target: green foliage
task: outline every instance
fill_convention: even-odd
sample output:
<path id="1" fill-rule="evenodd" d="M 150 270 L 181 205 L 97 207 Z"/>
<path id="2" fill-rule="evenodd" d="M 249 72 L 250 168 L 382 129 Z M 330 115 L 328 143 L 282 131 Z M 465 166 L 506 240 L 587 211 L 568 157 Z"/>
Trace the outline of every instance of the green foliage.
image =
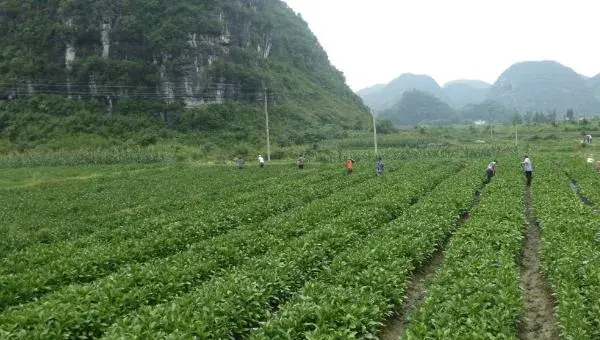
<path id="1" fill-rule="evenodd" d="M 480 339 L 492 337 L 507 339 L 516 339 L 518 319 L 524 314 L 522 297 L 519 285 L 519 268 L 514 259 L 521 249 L 524 237 L 522 232 L 523 216 L 522 187 L 513 183 L 521 180 L 522 175 L 518 169 L 507 165 L 501 176 L 496 176 L 483 192 L 480 203 L 470 213 L 471 217 L 456 233 L 444 254 L 444 265 L 428 287 L 428 296 L 413 319 L 403 339 L 463 339 L 467 338 Z M 499 164 L 508 164 L 519 160 L 512 158 L 499 161 Z"/>
<path id="2" fill-rule="evenodd" d="M 467 105 L 480 103 L 485 101 L 490 85 L 482 81 L 468 80 L 458 80 L 460 81 L 455 81 L 445 84 L 443 88 L 444 99 L 455 108 L 461 108 Z"/>
<path id="3" fill-rule="evenodd" d="M 318 339 L 342 337 L 347 338 L 376 338 L 383 322 L 391 312 L 391 306 L 399 304 L 404 300 L 405 286 L 410 277 L 410 272 L 427 258 L 444 240 L 447 234 L 452 232 L 459 211 L 468 206 L 472 198 L 472 193 L 464 187 L 476 187 L 475 173 L 479 167 L 470 168 L 437 184 L 430 195 L 412 200 L 408 197 L 400 203 L 414 205 L 393 221 L 375 231 L 356 248 L 342 253 L 333 260 L 332 264 L 319 279 L 308 282 L 290 302 L 279 308 L 278 313 L 253 333 L 251 338 L 256 339 L 289 337 Z M 382 205 L 390 204 L 383 195 Z M 434 172 L 445 171 L 447 169 L 434 169 Z M 430 183 L 436 183 L 436 180 L 429 179 Z M 438 181 L 447 176 L 437 177 Z M 406 184 L 410 187 L 416 185 Z"/>
<path id="4" fill-rule="evenodd" d="M 385 111 L 382 117 L 385 119 L 389 119 L 398 125 L 407 125 L 441 123 L 451 123 L 457 121 L 457 114 L 449 105 L 432 95 L 426 92 L 415 90 L 411 90 L 403 93 L 402 98 L 399 102 L 390 109 Z"/>
<path id="5" fill-rule="evenodd" d="M 543 160 L 538 161 L 535 181 L 539 198 L 534 201 L 534 207 L 542 228 L 541 261 L 557 301 L 557 315 L 561 328 L 561 336 L 568 339 L 592 339 L 600 337 L 600 309 L 596 301 L 600 300 L 600 253 L 597 246 L 600 241 L 600 229 L 592 210 L 580 202 L 569 186 L 568 179 L 564 174 L 565 169 L 571 171 L 574 176 L 583 183 L 583 193 L 588 194 L 598 191 L 589 184 L 598 185 L 598 175 L 588 166 L 586 171 L 578 162 L 585 164 L 583 159 L 566 158 L 563 170 L 552 162 Z"/>
<path id="6" fill-rule="evenodd" d="M 0 126 L 1 136 L 16 144 L 29 143 L 27 147 L 43 145 L 68 135 L 80 133 L 133 141 L 141 145 L 153 144 L 166 136 L 165 129 L 184 133 L 209 132 L 218 134 L 224 145 L 229 138 L 255 145 L 264 125 L 257 111 L 262 109 L 263 87 L 267 86 L 274 135 L 287 137 L 292 130 L 300 134 L 327 125 L 336 125 L 343 130 L 365 130 L 370 116 L 361 101 L 346 85 L 343 74 L 331 66 L 326 54 L 304 21 L 282 2 L 275 0 L 250 1 L 234 0 L 201 2 L 188 0 L 162 1 L 127 0 L 90 2 L 86 0 L 19 1 L 7 0 L 2 3 L 4 16 L 0 28 L 4 33 L 0 38 L 0 66 L 2 97 L 29 90 L 65 94 L 69 92 L 91 102 L 86 104 L 76 100 L 71 103 L 45 97 L 43 101 L 53 102 L 43 107 L 34 103 L 11 103 L 9 109 L 3 110 Z M 211 105 L 184 113 L 181 102 L 189 97 L 211 100 L 220 95 L 225 102 L 236 103 L 217 108 Z M 159 103 L 168 81 L 178 104 Z M 65 62 L 65 54 L 69 46 L 76 52 L 70 69 Z M 108 56 L 102 41 L 103 31 L 109 39 Z M 11 117 L 18 111 L 25 113 L 27 117 Z M 160 131 L 148 137 L 148 129 Z M 135 116 L 134 122 L 121 116 Z M 61 120 L 47 116 L 65 116 Z M 24 123 L 25 118 L 36 124 Z"/>
<path id="7" fill-rule="evenodd" d="M 380 120 L 376 120 L 377 127 L 377 133 L 385 134 L 389 134 L 393 133 L 398 132 L 398 129 L 390 119 L 384 119 Z"/>
<path id="8" fill-rule="evenodd" d="M 501 104 L 495 101 L 487 100 L 477 104 L 470 104 L 462 108 L 459 113 L 461 119 L 468 121 L 472 121 L 483 120 L 489 122 L 509 122 L 511 117 L 511 112 L 508 108 Z"/>
<path id="9" fill-rule="evenodd" d="M 589 85 L 583 77 L 571 69 L 553 61 L 521 62 L 513 65 L 504 72 L 490 90 L 488 97 L 509 107 L 524 111 L 545 111 L 557 110 L 564 113 L 567 109 L 573 109 L 578 114 L 594 114 L 600 111 L 600 101 L 595 96 Z"/>
<path id="10" fill-rule="evenodd" d="M 430 94 L 439 98 L 443 98 L 442 90 L 432 77 L 425 75 L 403 74 L 386 85 L 377 87 L 373 89 L 366 89 L 366 92 L 359 93 L 363 99 L 366 105 L 377 111 L 383 112 L 384 111 L 390 109 L 403 98 L 403 93 L 407 91 L 419 90 Z"/>

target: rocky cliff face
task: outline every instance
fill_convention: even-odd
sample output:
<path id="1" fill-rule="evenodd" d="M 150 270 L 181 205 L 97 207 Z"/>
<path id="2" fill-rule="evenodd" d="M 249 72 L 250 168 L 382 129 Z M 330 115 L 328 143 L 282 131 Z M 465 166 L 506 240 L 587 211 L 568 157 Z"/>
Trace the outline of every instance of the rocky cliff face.
<path id="1" fill-rule="evenodd" d="M 0 22 L 0 31 L 7 33 L 0 39 L 0 82 L 17 92 L 67 93 L 74 96 L 91 96 L 112 98 L 135 97 L 185 101 L 189 107 L 232 100 L 258 101 L 263 96 L 263 86 L 275 92 L 289 93 L 300 88 L 310 88 L 312 92 L 322 92 L 351 103 L 359 111 L 365 111 L 360 101 L 345 84 L 344 76 L 332 67 L 325 53 L 305 22 L 280 0 L 62 0 L 37 1 L 6 0 L 0 4 L 0 10 L 6 19 Z"/>

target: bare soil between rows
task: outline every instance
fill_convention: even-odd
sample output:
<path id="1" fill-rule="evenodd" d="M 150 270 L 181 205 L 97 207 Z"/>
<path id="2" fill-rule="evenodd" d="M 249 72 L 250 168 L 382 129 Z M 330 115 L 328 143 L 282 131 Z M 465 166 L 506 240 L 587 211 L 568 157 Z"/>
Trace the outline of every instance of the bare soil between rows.
<path id="1" fill-rule="evenodd" d="M 433 277 L 438 269 L 444 261 L 444 251 L 441 249 L 435 253 L 425 265 L 415 272 L 406 290 L 405 300 L 400 311 L 398 311 L 394 317 L 388 321 L 380 336 L 381 340 L 398 340 L 404 333 L 408 324 L 410 315 L 413 315 L 421 304 L 427 294 L 427 284 Z"/>
<path id="2" fill-rule="evenodd" d="M 518 337 L 522 340 L 532 340 L 559 339 L 560 334 L 555 312 L 555 301 L 550 288 L 545 278 L 539 257 L 541 234 L 538 222 L 532 213 L 531 207 L 532 201 L 530 188 L 526 188 L 525 197 L 525 223 L 526 231 L 522 254 L 520 268 L 521 285 L 523 292 L 525 314 L 518 327 Z"/>
<path id="3" fill-rule="evenodd" d="M 452 237 L 451 234 L 444 243 L 444 246 L 440 247 L 436 252 L 432 254 L 426 262 L 414 272 L 412 278 L 406 287 L 405 298 L 401 307 L 387 322 L 382 330 L 379 338 L 383 340 L 397 340 L 404 334 L 410 321 L 410 317 L 415 313 L 427 295 L 427 289 L 428 283 L 432 280 L 435 275 L 437 270 L 441 267 L 444 261 L 446 248 Z M 470 212 L 465 210 L 461 212 L 457 225 L 457 230 L 470 219 Z M 484 185 L 475 191 L 473 199 L 470 208 L 471 209 L 478 204 L 481 198 L 481 191 Z"/>

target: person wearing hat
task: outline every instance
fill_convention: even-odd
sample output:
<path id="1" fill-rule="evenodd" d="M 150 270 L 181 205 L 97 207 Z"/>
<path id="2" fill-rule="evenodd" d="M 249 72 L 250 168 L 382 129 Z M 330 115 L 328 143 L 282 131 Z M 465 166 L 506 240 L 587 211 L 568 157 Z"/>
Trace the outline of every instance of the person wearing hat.
<path id="1" fill-rule="evenodd" d="M 258 157 L 259 167 L 262 168 L 264 167 L 264 162 L 265 162 L 263 157 L 261 157 L 263 156 L 259 154 Z"/>
<path id="2" fill-rule="evenodd" d="M 521 162 L 522 167 L 526 177 L 526 184 L 528 187 L 531 186 L 532 178 L 532 163 L 528 155 L 525 155 L 524 158 L 523 162 Z"/>
<path id="3" fill-rule="evenodd" d="M 496 164 L 497 164 L 496 160 L 493 160 L 493 161 L 489 163 L 486 170 L 486 174 L 487 178 L 486 179 L 486 183 L 490 183 L 492 178 L 495 174 L 496 170 Z"/>

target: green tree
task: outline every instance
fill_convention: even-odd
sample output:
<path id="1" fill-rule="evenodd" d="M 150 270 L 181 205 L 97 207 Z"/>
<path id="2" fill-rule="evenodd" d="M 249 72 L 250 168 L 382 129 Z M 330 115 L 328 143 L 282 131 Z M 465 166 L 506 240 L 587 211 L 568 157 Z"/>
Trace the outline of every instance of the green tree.
<path id="1" fill-rule="evenodd" d="M 523 123 L 523 119 L 521 115 L 518 111 L 514 111 L 511 117 L 511 121 L 512 125 L 516 125 L 521 124 Z"/>
<path id="2" fill-rule="evenodd" d="M 574 121 L 574 111 L 572 109 L 568 109 L 566 113 L 566 116 L 569 121 Z"/>

